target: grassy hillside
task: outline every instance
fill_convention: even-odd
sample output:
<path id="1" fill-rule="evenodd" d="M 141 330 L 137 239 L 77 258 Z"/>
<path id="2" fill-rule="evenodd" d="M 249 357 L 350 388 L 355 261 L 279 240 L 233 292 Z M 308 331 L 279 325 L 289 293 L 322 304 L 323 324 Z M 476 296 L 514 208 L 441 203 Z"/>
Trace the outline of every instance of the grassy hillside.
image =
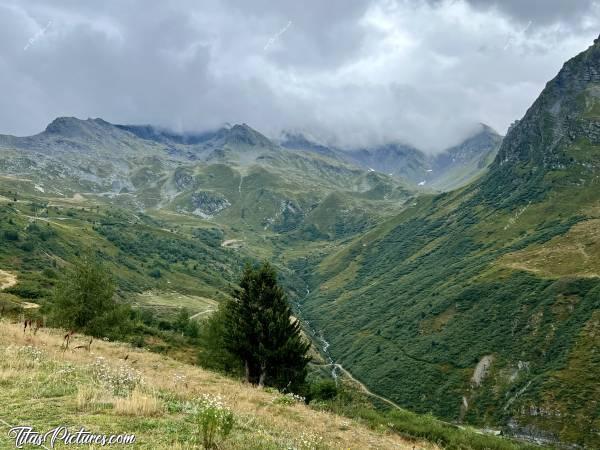
<path id="1" fill-rule="evenodd" d="M 143 127 L 116 126 L 99 119 L 57 118 L 43 133 L 28 137 L 0 136 L 0 173 L 12 180 L 14 191 L 44 198 L 68 199 L 83 196 L 138 212 L 169 211 L 230 225 L 250 232 L 301 233 L 314 239 L 331 238 L 361 231 L 390 209 L 399 207 L 412 194 L 399 179 L 380 174 L 369 174 L 366 170 L 335 158 L 313 153 L 300 152 L 279 147 L 246 125 L 238 125 L 204 135 L 179 139 L 175 136 L 151 133 Z M 343 193 L 338 209 L 346 215 L 339 216 L 336 224 L 305 223 L 303 219 L 333 192 Z M 354 214 L 365 216 L 359 223 L 347 218 Z"/>
<path id="2" fill-rule="evenodd" d="M 92 253 L 106 263 L 116 278 L 122 295 L 133 292 L 141 292 L 151 289 L 172 290 L 171 286 L 177 286 L 178 291 L 217 299 L 227 296 L 228 284 L 233 280 L 242 264 L 242 257 L 237 253 L 222 247 L 220 237 L 210 228 L 198 224 L 194 227 L 176 226 L 140 213 L 135 213 L 81 196 L 77 199 L 46 198 L 24 195 L 20 191 L 15 203 L 13 186 L 2 184 L 0 188 L 3 196 L 0 200 L 0 267 L 5 270 L 18 272 L 18 284 L 8 289 L 13 293 L 27 299 L 43 300 L 54 284 L 59 271 L 79 255 Z"/>
<path id="3" fill-rule="evenodd" d="M 409 408 L 451 419 L 491 426 L 501 425 L 509 432 L 549 441 L 559 440 L 593 448 L 600 446 L 599 384 L 589 378 L 599 370 L 597 329 L 600 304 L 600 281 L 597 270 L 598 251 L 596 227 L 600 208 L 600 146 L 597 111 L 599 100 L 600 45 L 596 42 L 590 49 L 568 62 L 522 119 L 507 135 L 487 175 L 462 190 L 436 196 L 421 197 L 402 213 L 323 259 L 315 272 L 303 259 L 297 262 L 313 290 L 301 307 L 306 318 L 325 335 L 329 356 L 377 392 Z"/>
<path id="4" fill-rule="evenodd" d="M 432 449 L 442 448 L 515 450 L 522 447 L 517 443 L 444 424 L 429 416 L 423 417 L 401 410 L 379 413 L 365 400 L 348 388 L 346 396 L 328 403 L 313 403 L 309 406 L 298 400 L 268 389 L 259 389 L 196 367 L 184 364 L 160 355 L 119 343 L 93 341 L 90 351 L 73 348 L 89 340 L 84 336 L 76 336 L 69 350 L 61 350 L 62 334 L 61 330 L 43 329 L 34 334 L 24 333 L 21 326 L 0 319 L 0 404 L 0 446 L 9 449 L 14 443 L 6 435 L 9 426 L 24 424 L 46 431 L 62 425 L 76 429 L 84 427 L 89 431 L 104 434 L 136 434 L 136 443 L 128 448 L 153 449 L 179 449 L 200 448 L 198 415 L 207 399 L 220 405 L 217 409 L 232 412 L 234 424 L 230 435 L 218 442 L 219 448 L 228 449 L 382 449 Z M 54 448 L 68 448 L 59 444 Z"/>
<path id="5" fill-rule="evenodd" d="M 197 448 L 198 428 L 192 412 L 204 396 L 217 400 L 233 411 L 235 423 L 231 436 L 224 440 L 220 448 L 241 449 L 272 449 L 289 448 L 308 449 L 355 448 L 436 449 L 434 444 L 403 438 L 389 430 L 373 429 L 350 419 L 315 410 L 279 394 L 257 389 L 192 366 L 185 365 L 158 355 L 116 343 L 94 342 L 89 353 L 84 350 L 60 351 L 61 337 L 57 330 L 41 330 L 36 336 L 24 335 L 20 327 L 0 320 L 0 385 L 1 448 L 10 448 L 15 444 L 7 436 L 6 422 L 13 426 L 27 424 L 38 430 L 46 431 L 60 425 L 76 428 L 82 427 L 103 434 L 134 433 L 137 444 L 127 447 L 143 449 L 172 449 Z"/>

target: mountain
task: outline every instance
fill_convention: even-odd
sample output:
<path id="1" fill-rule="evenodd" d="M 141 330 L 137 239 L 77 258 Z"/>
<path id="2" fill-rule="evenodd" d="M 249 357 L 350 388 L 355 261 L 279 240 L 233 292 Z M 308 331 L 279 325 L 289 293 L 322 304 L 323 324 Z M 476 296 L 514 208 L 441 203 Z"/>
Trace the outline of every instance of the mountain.
<path id="1" fill-rule="evenodd" d="M 348 151 L 344 153 L 345 158 L 360 166 L 368 169 L 375 170 L 408 179 L 413 183 L 417 183 L 424 178 L 428 167 L 428 163 L 426 155 L 418 149 L 405 145 L 393 143 L 370 149 L 363 149 Z"/>
<path id="2" fill-rule="evenodd" d="M 281 141 L 281 146 L 292 149 L 313 152 L 353 164 L 371 171 L 376 171 L 407 180 L 413 184 L 441 191 L 448 191 L 466 185 L 484 172 L 493 159 L 503 138 L 487 125 L 481 124 L 479 130 L 459 144 L 434 155 L 429 155 L 413 146 L 397 143 L 391 143 L 371 148 L 344 150 L 319 144 L 309 139 L 300 133 L 286 133 Z"/>
<path id="3" fill-rule="evenodd" d="M 148 126 L 115 125 L 100 119 L 57 118 L 42 133 L 27 137 L 0 136 L 0 274 L 10 281 L 7 296 L 43 304 L 55 285 L 59 271 L 88 251 L 107 265 L 117 280 L 119 297 L 158 314 L 171 315 L 185 305 L 196 315 L 210 312 L 218 302 L 227 299 L 244 263 L 268 258 L 278 269 L 297 315 L 328 361 L 314 370 L 339 376 L 350 373 L 380 400 L 454 421 L 504 429 L 506 433 L 551 442 L 560 441 L 590 448 L 599 447 L 598 387 L 600 319 L 600 188 L 600 43 L 566 63 L 521 120 L 513 124 L 504 140 L 488 127 L 437 156 L 427 156 L 417 149 L 397 144 L 347 151 L 320 145 L 301 135 L 289 133 L 280 144 L 242 123 L 204 133 L 181 134 Z M 421 182 L 442 190 L 467 185 L 438 195 L 414 189 Z M 152 343 L 159 348 L 169 347 L 161 341 Z"/>
<path id="4" fill-rule="evenodd" d="M 67 117 L 54 120 L 42 133 L 28 137 L 0 136 L 0 169 L 2 173 L 32 180 L 26 192 L 34 193 L 38 191 L 52 196 L 67 197 L 80 194 L 109 199 L 113 203 L 139 211 L 164 210 L 193 215 L 225 223 L 241 223 L 246 230 L 269 229 L 278 231 L 305 233 L 325 237 L 363 230 L 387 209 L 400 206 L 411 193 L 400 180 L 373 173 L 329 156 L 294 152 L 279 146 L 246 124 L 230 126 L 202 134 L 178 134 L 147 126 L 113 125 L 101 119 L 81 120 Z M 319 204 L 324 201 L 334 205 L 326 226 L 313 218 L 318 215 Z"/>
<path id="5" fill-rule="evenodd" d="M 431 161 L 431 171 L 425 179 L 428 186 L 441 191 L 448 191 L 466 185 L 481 175 L 494 159 L 502 141 L 502 137 L 494 130 L 482 123 L 480 131 L 469 137 L 459 144 L 449 148 L 433 157 Z"/>
<path id="6" fill-rule="evenodd" d="M 138 293 L 145 293 L 141 300 L 171 310 L 178 305 L 172 291 L 201 297 L 191 303 L 199 305 L 229 297 L 230 286 L 244 262 L 267 257 L 282 270 L 291 299 L 304 295 L 305 285 L 285 264 L 288 252 L 296 257 L 343 241 L 371 228 L 403 206 L 414 194 L 401 180 L 371 172 L 337 159 L 311 153 L 299 153 L 279 146 L 246 124 L 228 126 L 202 134 L 178 134 L 148 126 L 114 125 L 103 119 L 56 118 L 42 133 L 26 137 L 0 136 L 0 270 L 16 273 L 19 281 L 12 293 L 43 303 L 55 281 L 56 269 L 67 265 L 83 252 L 93 251 L 114 272 L 121 296 L 131 302 Z"/>
<path id="7" fill-rule="evenodd" d="M 227 131 L 195 141 L 138 130 L 145 137 L 99 120 L 58 119 L 51 129 L 31 138 L 3 137 L 0 159 L 7 170 L 0 171 L 0 352 L 10 368 L 36 356 L 35 377 L 47 377 L 50 372 L 70 378 L 44 398 L 54 405 L 58 395 L 67 415 L 77 413 L 79 425 L 127 417 L 129 430 L 155 419 L 163 425 L 189 423 L 172 435 L 150 431 L 135 435 L 153 448 L 171 448 L 197 441 L 197 421 L 191 421 L 197 389 L 224 395 L 215 400 L 228 402 L 236 418 L 234 432 L 222 448 L 247 448 L 250 441 L 258 448 L 322 448 L 353 445 L 382 448 L 413 448 L 416 444 L 428 448 L 516 449 L 528 447 L 394 407 L 391 411 L 375 407 L 380 401 L 349 376 L 338 376 L 341 395 L 305 405 L 296 397 L 254 388 L 229 389 L 240 382 L 184 363 L 196 363 L 199 350 L 206 350 L 205 341 L 174 327 L 188 311 L 190 328 L 210 315 L 221 301 L 228 299 L 245 263 L 266 259 L 278 267 L 282 285 L 294 307 L 310 291 L 295 272 L 298 261 L 314 261 L 314 254 L 327 254 L 408 203 L 414 194 L 389 177 L 325 158 L 295 153 L 266 144 L 263 149 L 247 143 L 263 141 L 243 125 L 230 137 Z M 101 261 L 116 281 L 119 300 L 132 305 L 137 317 L 127 344 L 94 340 L 92 352 L 61 351 L 62 332 L 43 328 L 35 336 L 23 333 L 22 317 L 38 317 L 64 271 L 83 254 Z M 93 390 L 88 363 L 103 354 L 102 373 L 124 373 L 130 381 L 143 376 L 147 388 L 124 397 Z M 14 410 L 14 403 L 29 403 L 32 386 L 14 377 L 3 377 L 6 412 Z M 331 370 L 313 350 L 310 382 L 330 376 Z M 75 335 L 71 348 L 92 344 L 86 335 Z M 118 178 L 132 187 L 126 189 L 105 181 Z M 257 433 L 242 425 L 249 420 L 260 427 Z M 40 417 L 31 426 L 44 428 L 47 417 Z M 211 163 L 211 154 L 223 156 L 223 162 Z M 248 408 L 239 405 L 239 394 L 247 400 Z M 56 365 L 67 364 L 67 371 L 56 370 Z M 82 404 L 82 391 L 91 392 Z M 300 423 L 317 425 L 297 428 Z M 281 421 L 289 413 L 293 419 Z"/>
<path id="8" fill-rule="evenodd" d="M 302 315 L 316 331 L 316 336 L 327 343 L 324 352 L 374 391 L 407 408 L 481 426 L 501 427 L 509 434 L 537 439 L 541 442 L 563 442 L 587 448 L 600 448 L 600 385 L 595 377 L 600 368 L 600 184 L 600 42 L 596 40 L 592 46 L 566 63 L 555 78 L 549 82 L 524 117 L 511 127 L 486 174 L 462 189 L 438 195 L 420 196 L 404 211 L 322 259 L 315 268 L 298 260 L 297 271 L 303 273 L 312 291 L 301 304 Z"/>
<path id="9" fill-rule="evenodd" d="M 295 150 L 310 151 L 332 158 L 344 159 L 340 153 L 339 150 L 331 148 L 313 141 L 308 138 L 301 133 L 284 132 L 280 142 L 282 147 Z"/>

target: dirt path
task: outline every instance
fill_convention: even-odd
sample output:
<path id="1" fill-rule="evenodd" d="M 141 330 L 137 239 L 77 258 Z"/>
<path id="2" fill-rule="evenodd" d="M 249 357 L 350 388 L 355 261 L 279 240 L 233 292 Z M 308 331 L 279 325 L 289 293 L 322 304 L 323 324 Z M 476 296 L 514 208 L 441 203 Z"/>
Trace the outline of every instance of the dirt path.
<path id="1" fill-rule="evenodd" d="M 54 221 L 47 218 L 36 216 L 32 216 L 24 214 L 21 215 L 23 215 L 31 220 L 35 221 L 37 220 L 55 225 L 59 227 L 67 228 L 72 228 L 71 226 L 57 222 Z M 70 218 L 66 217 L 56 217 L 55 220 L 67 220 Z M 29 224 L 28 223 L 25 227 L 25 229 L 26 229 Z"/>
<path id="2" fill-rule="evenodd" d="M 363 392 L 368 395 L 378 399 L 382 401 L 399 410 L 405 410 L 397 404 L 387 398 L 374 393 L 368 389 L 366 385 L 358 380 L 347 370 L 340 364 L 335 363 L 333 364 L 327 364 L 328 366 L 332 366 L 334 367 L 345 375 L 351 380 L 358 385 Z"/>
<path id="3" fill-rule="evenodd" d="M 0 270 L 0 290 L 3 290 L 9 288 L 13 286 L 17 283 L 17 277 L 15 274 L 2 270 Z"/>
<path id="4" fill-rule="evenodd" d="M 21 304 L 24 310 L 25 309 L 35 309 L 40 308 L 40 305 L 35 303 L 27 302 L 22 302 Z"/>
<path id="5" fill-rule="evenodd" d="M 346 369 L 340 364 L 335 363 L 333 364 L 326 364 L 326 366 L 333 366 L 345 375 L 351 380 L 358 385 L 361 390 L 366 394 L 370 396 L 378 399 L 382 401 L 396 409 L 403 411 L 407 411 L 406 410 L 394 402 L 387 398 L 374 393 L 368 389 L 366 385 L 358 380 Z M 468 429 L 465 426 L 445 421 L 438 418 L 436 420 L 444 424 L 455 428 L 462 429 Z M 490 432 L 490 430 L 485 430 L 472 427 L 467 427 L 478 434 L 495 434 Z"/>
<path id="6" fill-rule="evenodd" d="M 221 247 L 237 247 L 241 246 L 243 241 L 239 239 L 228 239 L 230 240 L 226 240 L 221 243 Z"/>
<path id="7" fill-rule="evenodd" d="M 214 312 L 216 310 L 212 309 L 208 309 L 208 310 L 200 312 L 189 317 L 189 321 L 190 320 L 194 319 L 202 315 Z"/>

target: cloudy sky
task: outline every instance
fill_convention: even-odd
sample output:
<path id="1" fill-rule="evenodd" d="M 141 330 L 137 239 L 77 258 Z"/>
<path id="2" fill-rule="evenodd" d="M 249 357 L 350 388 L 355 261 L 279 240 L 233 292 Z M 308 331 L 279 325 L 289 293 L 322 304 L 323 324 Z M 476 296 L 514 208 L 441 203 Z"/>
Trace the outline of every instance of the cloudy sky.
<path id="1" fill-rule="evenodd" d="M 549 79 L 555 75 L 565 60 L 588 47 L 600 32 L 600 2 L 591 0 L 308 0 L 296 1 L 272 0 L 170 1 L 124 0 L 87 1 L 75 0 L 0 0 L 0 133 L 23 135 L 39 132 L 56 116 L 101 117 L 113 123 L 149 123 L 181 131 L 201 131 L 226 123 L 246 123 L 274 138 L 284 129 L 304 132 L 322 141 L 348 147 L 381 144 L 395 139 L 432 151 L 450 146 L 474 130 L 478 122 L 485 122 L 503 134 L 513 120 L 521 117 Z"/>

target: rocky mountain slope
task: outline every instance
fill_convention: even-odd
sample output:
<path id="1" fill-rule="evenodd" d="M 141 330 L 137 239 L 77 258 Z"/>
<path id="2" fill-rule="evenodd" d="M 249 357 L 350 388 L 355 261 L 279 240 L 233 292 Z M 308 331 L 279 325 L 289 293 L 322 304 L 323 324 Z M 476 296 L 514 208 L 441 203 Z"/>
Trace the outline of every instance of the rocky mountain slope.
<path id="1" fill-rule="evenodd" d="M 276 232 L 293 232 L 317 238 L 349 235 L 375 223 L 381 212 L 392 208 L 397 209 L 411 194 L 402 181 L 386 175 L 371 173 L 357 166 L 322 155 L 299 153 L 282 148 L 245 124 L 222 128 L 213 132 L 195 135 L 180 135 L 143 126 L 116 126 L 99 119 L 58 118 L 40 134 L 29 137 L 0 136 L 0 172 L 5 175 L 30 180 L 25 192 L 50 197 L 66 198 L 83 194 L 138 211 L 158 210 L 191 215 L 228 224 L 235 223 L 248 230 L 268 230 Z"/>
<path id="2" fill-rule="evenodd" d="M 405 144 L 393 143 L 371 148 L 344 150 L 329 147 L 315 143 L 300 134 L 286 133 L 282 140 L 282 146 L 293 149 L 314 152 L 354 164 L 365 169 L 403 178 L 415 185 L 442 191 L 448 191 L 465 185 L 482 174 L 493 159 L 503 138 L 487 125 L 481 124 L 479 130 L 459 144 L 434 155 L 429 155 L 414 147 Z"/>
<path id="3" fill-rule="evenodd" d="M 507 432 L 548 442 L 561 441 L 589 448 L 600 448 L 600 386 L 594 376 L 600 369 L 600 284 L 598 232 L 600 217 L 600 45 L 598 40 L 586 51 L 567 62 L 519 122 L 510 129 L 486 175 L 459 191 L 418 198 L 407 210 L 322 260 L 317 270 L 302 264 L 313 290 L 301 307 L 304 315 L 328 343 L 327 354 L 373 390 L 406 407 L 452 419 L 490 426 L 503 426 Z"/>

